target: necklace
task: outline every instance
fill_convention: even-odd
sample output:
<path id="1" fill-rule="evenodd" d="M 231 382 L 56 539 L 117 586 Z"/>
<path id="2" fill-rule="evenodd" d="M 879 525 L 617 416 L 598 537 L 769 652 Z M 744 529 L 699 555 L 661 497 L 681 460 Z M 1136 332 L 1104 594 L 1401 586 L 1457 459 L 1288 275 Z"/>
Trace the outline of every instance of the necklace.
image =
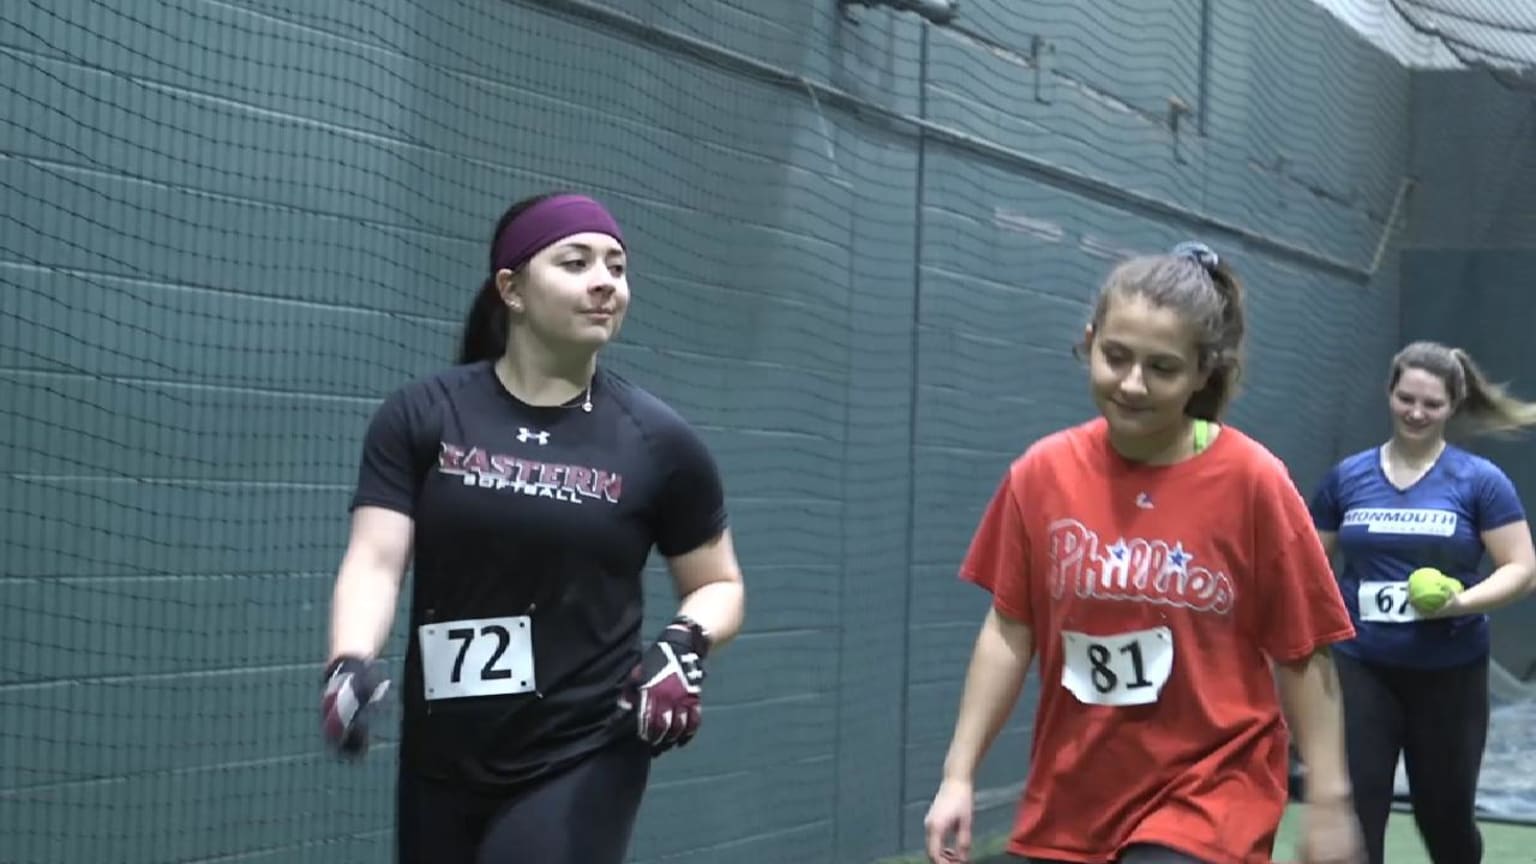
<path id="1" fill-rule="evenodd" d="M 589 414 L 593 410 L 592 395 L 592 383 L 596 376 L 595 371 L 581 394 L 582 400 L 579 404 L 584 412 Z M 507 383 L 503 365 L 509 361 L 504 357 L 495 361 L 492 368 L 494 373 L 504 388 L 511 392 L 511 388 Z M 575 402 L 567 402 L 561 407 L 571 407 Z"/>

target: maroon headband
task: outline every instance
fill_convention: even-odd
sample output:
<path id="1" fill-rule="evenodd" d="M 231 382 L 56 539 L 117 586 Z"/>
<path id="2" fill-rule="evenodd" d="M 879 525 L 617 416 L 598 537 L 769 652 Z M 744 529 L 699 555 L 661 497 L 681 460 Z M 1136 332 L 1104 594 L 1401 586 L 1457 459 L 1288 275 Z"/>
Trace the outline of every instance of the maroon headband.
<path id="1" fill-rule="evenodd" d="M 624 241 L 616 221 L 602 205 L 589 197 L 578 195 L 558 195 L 539 201 L 514 218 L 497 239 L 495 253 L 496 269 L 515 270 L 540 251 L 563 238 L 579 233 L 596 232 L 610 235 L 623 247 Z"/>

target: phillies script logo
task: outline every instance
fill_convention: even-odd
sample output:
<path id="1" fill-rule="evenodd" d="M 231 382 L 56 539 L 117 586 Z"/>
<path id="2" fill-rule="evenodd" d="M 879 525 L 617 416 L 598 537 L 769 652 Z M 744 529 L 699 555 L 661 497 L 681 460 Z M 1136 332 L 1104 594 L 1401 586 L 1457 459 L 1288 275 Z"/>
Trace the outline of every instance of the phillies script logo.
<path id="1" fill-rule="evenodd" d="M 546 497 L 577 504 L 587 500 L 602 500 L 612 504 L 620 502 L 623 475 L 589 467 L 546 462 L 503 454 L 491 453 L 477 447 L 465 448 L 441 441 L 438 471 L 444 474 L 463 477 L 463 484 L 498 490 L 508 489 L 531 496 Z"/>
<path id="2" fill-rule="evenodd" d="M 1078 596 L 1178 606 L 1198 611 L 1225 614 L 1231 610 L 1235 601 L 1234 581 L 1225 573 L 1191 565 L 1195 555 L 1184 550 L 1179 542 L 1171 548 L 1163 540 L 1119 539 L 1113 545 L 1103 546 L 1098 535 L 1076 520 L 1068 519 L 1053 521 L 1048 528 L 1050 566 L 1049 579 L 1053 597 L 1060 598 L 1070 587 Z"/>

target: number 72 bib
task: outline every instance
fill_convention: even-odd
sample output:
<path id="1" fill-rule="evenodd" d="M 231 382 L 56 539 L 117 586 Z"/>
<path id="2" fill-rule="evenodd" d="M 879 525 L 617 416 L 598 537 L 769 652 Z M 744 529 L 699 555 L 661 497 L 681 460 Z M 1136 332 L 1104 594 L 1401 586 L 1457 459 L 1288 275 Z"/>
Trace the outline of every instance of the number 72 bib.
<path id="1" fill-rule="evenodd" d="M 1171 628 L 1156 627 L 1149 629 L 1109 635 L 1093 635 L 1072 631 L 1063 631 L 1064 654 L 1061 684 L 1081 702 L 1094 705 L 1119 706 L 1145 705 L 1156 702 L 1172 671 L 1174 648 Z"/>
<path id="2" fill-rule="evenodd" d="M 430 623 L 417 628 L 422 667 L 425 699 L 431 700 L 520 694 L 535 691 L 536 683 L 531 637 L 531 622 L 528 616 L 507 617 Z"/>

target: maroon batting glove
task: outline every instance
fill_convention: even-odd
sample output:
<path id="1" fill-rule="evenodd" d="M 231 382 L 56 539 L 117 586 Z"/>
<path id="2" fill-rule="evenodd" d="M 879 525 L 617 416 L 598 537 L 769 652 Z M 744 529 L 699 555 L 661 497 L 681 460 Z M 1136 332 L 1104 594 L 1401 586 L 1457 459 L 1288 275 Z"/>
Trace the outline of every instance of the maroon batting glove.
<path id="1" fill-rule="evenodd" d="M 655 756 L 675 747 L 685 747 L 697 732 L 701 722 L 700 699 L 701 688 L 706 676 L 703 663 L 709 647 L 708 639 L 698 625 L 682 616 L 666 627 L 633 670 L 619 700 L 621 708 L 632 711 L 638 736 L 649 744 Z"/>
<path id="2" fill-rule="evenodd" d="M 327 666 L 321 705 L 323 734 L 330 749 L 344 758 L 357 759 L 366 753 L 369 740 L 368 724 L 370 708 L 384 696 L 390 685 L 378 665 L 358 657 L 341 656 Z"/>

